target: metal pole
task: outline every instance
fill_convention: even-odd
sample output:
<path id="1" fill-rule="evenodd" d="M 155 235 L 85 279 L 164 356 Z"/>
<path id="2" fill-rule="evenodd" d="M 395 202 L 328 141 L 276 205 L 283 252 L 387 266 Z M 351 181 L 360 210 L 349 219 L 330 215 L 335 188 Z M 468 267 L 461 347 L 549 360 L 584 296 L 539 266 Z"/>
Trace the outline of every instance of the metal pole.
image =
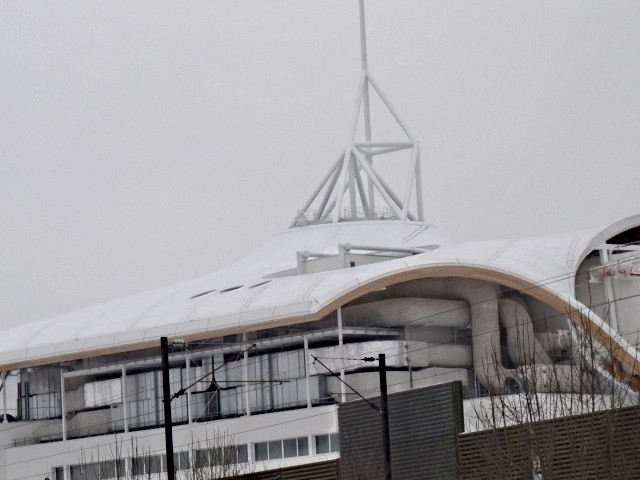
<path id="1" fill-rule="evenodd" d="M 363 72 L 368 70 L 366 38 L 365 19 L 364 4 L 364 0 L 359 0 L 360 26 L 361 50 L 361 64 Z M 363 102 L 365 137 L 366 141 L 371 141 L 371 128 L 368 75 L 365 80 L 365 81 L 363 93 Z M 368 214 L 372 215 L 375 209 L 374 188 L 372 180 L 368 178 L 368 201 L 367 210 L 370 210 Z M 372 165 L 372 157 L 370 153 L 365 155 L 367 161 Z"/>
<path id="2" fill-rule="evenodd" d="M 370 73 L 367 73 L 367 78 L 369 82 L 385 105 L 389 111 L 396 120 L 399 125 L 404 132 L 407 137 L 411 140 L 415 140 L 415 138 L 406 126 L 402 121 L 399 115 L 377 83 L 373 78 Z"/>
<path id="3" fill-rule="evenodd" d="M 324 213 L 327 204 L 330 199 L 341 171 L 341 164 L 340 162 L 344 160 L 344 155 L 342 154 L 335 165 L 333 169 L 331 178 L 328 181 L 326 190 L 322 200 L 318 208 L 317 216 L 317 220 L 321 219 L 324 215 Z"/>
<path id="4" fill-rule="evenodd" d="M 333 174 L 335 178 L 340 170 L 339 168 L 344 155 L 341 154 L 329 172 L 328 172 L 309 198 L 300 211 L 302 215 L 311 205 L 323 188 L 329 179 Z M 290 224 L 290 229 L 296 226 L 296 219 Z M 334 188 L 330 185 L 328 188 L 329 192 Z M 335 179 L 331 181 L 335 184 Z M 324 203 L 326 204 L 326 200 Z"/>
<path id="5" fill-rule="evenodd" d="M 169 380 L 168 340 L 167 337 L 161 337 L 162 372 L 163 390 L 164 413 L 165 425 L 165 437 L 167 464 L 167 480 L 175 480 L 174 455 L 172 431 L 171 408 L 171 400 Z"/>
<path id="6" fill-rule="evenodd" d="M 402 211 L 402 220 L 406 220 L 407 216 L 414 182 L 415 178 L 416 167 L 419 156 L 419 146 L 418 142 L 416 142 L 413 149 L 411 162 L 409 172 L 406 183 Z"/>
<path id="7" fill-rule="evenodd" d="M 357 218 L 356 191 L 356 176 L 355 172 L 356 170 L 355 165 L 355 161 L 352 156 L 349 159 L 349 189 L 350 211 L 350 218 Z"/>
<path id="8" fill-rule="evenodd" d="M 365 24 L 364 9 L 364 0 L 359 0 L 360 27 L 361 49 L 361 66 L 364 71 L 368 68 L 367 61 L 366 36 Z"/>
<path id="9" fill-rule="evenodd" d="M 332 199 L 329 205 L 324 211 L 325 212 L 320 219 L 323 221 L 327 219 L 328 218 L 330 213 L 335 210 L 334 209 L 337 201 L 337 189 L 334 189 L 332 196 Z M 343 196 L 348 187 L 348 184 L 344 184 L 344 188 L 343 189 L 342 194 Z M 355 166 L 357 167 L 357 171 L 359 171 L 359 167 Z"/>
<path id="10" fill-rule="evenodd" d="M 416 190 L 416 197 L 417 209 L 418 221 L 424 222 L 423 202 L 422 191 L 422 178 L 421 171 L 420 146 L 419 141 L 415 146 L 418 150 L 418 156 L 416 164 L 415 172 Z"/>
<path id="11" fill-rule="evenodd" d="M 404 150 L 411 148 L 413 146 L 400 146 L 378 147 L 370 147 L 366 145 L 355 143 L 356 147 L 363 152 L 372 156 L 377 156 Z"/>
<path id="12" fill-rule="evenodd" d="M 350 131 L 344 153 L 342 167 L 340 177 L 342 180 L 342 185 L 339 184 L 339 190 L 334 191 L 336 203 L 337 203 L 336 216 L 333 220 L 334 223 L 338 222 L 340 217 L 343 199 L 342 198 L 348 184 L 347 169 L 351 154 L 351 150 L 357 127 L 360 110 L 362 102 L 363 91 L 366 84 L 366 71 L 363 71 L 360 78 L 350 127 Z"/>
<path id="13" fill-rule="evenodd" d="M 374 184 L 378 190 L 383 196 L 389 206 L 400 219 L 403 204 L 402 201 L 392 190 L 382 177 L 381 177 L 374 171 L 372 164 L 366 167 L 362 164 L 367 162 L 365 160 L 355 146 L 353 148 L 353 153 L 359 163 L 368 175 L 374 180 Z M 415 216 L 408 211 L 407 216 L 409 220 L 416 221 Z M 396 207 L 394 207 L 393 201 L 395 203 Z M 400 210 L 396 209 L 397 206 Z"/>
<path id="14" fill-rule="evenodd" d="M 416 142 L 412 140 L 410 141 L 405 141 L 401 142 L 393 141 L 380 141 L 372 142 L 374 141 L 358 142 L 354 142 L 354 145 L 359 148 L 363 148 L 365 149 L 387 147 L 393 147 L 397 149 L 404 149 L 413 148 Z M 373 154 L 378 152 L 370 152 Z M 391 151 L 396 151 L 395 149 Z"/>
<path id="15" fill-rule="evenodd" d="M 369 209 L 368 205 L 367 194 L 364 189 L 359 166 L 355 164 L 356 160 L 352 158 L 353 163 L 354 161 L 354 172 L 359 195 L 361 200 L 362 205 L 365 213 L 365 216 L 369 216 Z"/>
<path id="16" fill-rule="evenodd" d="M 391 466 L 391 455 L 390 442 L 388 404 L 387 380 L 386 375 L 386 359 L 385 354 L 379 354 L 379 366 L 380 384 L 381 404 L 383 427 L 383 440 L 385 479 L 390 480 L 392 479 Z"/>
<path id="17" fill-rule="evenodd" d="M 388 193 L 382 185 L 379 178 L 374 174 L 372 167 L 365 159 L 361 157 L 355 146 L 352 146 L 353 153 L 357 160 L 370 178 L 371 178 L 374 184 L 387 203 L 394 213 L 398 219 L 402 218 L 402 213 L 401 208 L 403 207 L 398 208 L 398 204 L 394 202 Z"/>

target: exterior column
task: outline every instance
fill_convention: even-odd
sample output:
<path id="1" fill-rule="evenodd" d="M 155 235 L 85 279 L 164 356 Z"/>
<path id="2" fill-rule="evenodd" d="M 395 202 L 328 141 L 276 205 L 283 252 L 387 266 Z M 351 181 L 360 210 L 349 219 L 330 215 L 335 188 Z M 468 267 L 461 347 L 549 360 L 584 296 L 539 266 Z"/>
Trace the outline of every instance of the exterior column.
<path id="1" fill-rule="evenodd" d="M 123 411 L 124 431 L 125 433 L 129 432 L 127 404 L 127 394 L 126 383 L 127 379 L 126 372 L 126 367 L 124 363 L 122 366 L 121 381 L 122 401 L 123 407 Z"/>
<path id="2" fill-rule="evenodd" d="M 243 335 L 244 351 L 242 363 L 243 371 L 243 382 L 244 390 L 245 412 L 248 417 L 251 415 L 251 411 L 249 389 L 248 361 L 248 352 L 246 344 L 246 331 Z"/>
<path id="3" fill-rule="evenodd" d="M 61 378 L 61 389 L 60 391 L 61 397 L 62 437 L 65 452 L 68 450 L 67 444 L 67 432 L 66 415 L 65 392 L 65 381 L 64 372 L 62 368 L 60 372 Z M 63 472 L 64 480 L 70 480 L 70 470 L 69 465 L 65 463 L 63 466 Z"/>
<path id="4" fill-rule="evenodd" d="M 603 275 L 603 280 L 605 296 L 609 307 L 609 316 L 608 323 L 617 333 L 618 329 L 618 325 L 612 281 L 609 276 Z M 600 250 L 600 263 L 603 265 L 609 262 L 609 254 L 607 245 L 605 244 Z"/>
<path id="5" fill-rule="evenodd" d="M 341 384 L 341 402 L 346 402 L 346 388 L 345 381 L 344 356 L 343 333 L 342 314 L 342 310 L 340 306 L 337 308 L 338 336 L 339 348 L 341 360 L 340 377 L 342 381 Z"/>
<path id="6" fill-rule="evenodd" d="M 192 423 L 191 397 L 191 388 L 188 388 L 186 393 L 187 395 L 187 408 L 188 424 Z M 189 354 L 187 354 L 185 362 L 186 362 L 186 367 L 187 385 L 190 385 L 191 381 L 190 367 L 191 363 L 191 358 Z"/>
<path id="7" fill-rule="evenodd" d="M 66 410 L 65 399 L 65 379 L 63 370 L 61 369 L 61 396 L 62 430 L 62 440 L 66 442 L 67 438 Z"/>
<path id="8" fill-rule="evenodd" d="M 7 379 L 8 371 L 6 371 L 2 373 L 2 378 L 3 400 L 3 424 L 7 424 L 8 423 L 7 414 L 7 400 L 6 396 L 7 388 L 6 382 L 7 384 Z"/>
<path id="9" fill-rule="evenodd" d="M 311 408 L 312 404 L 311 396 L 310 391 L 310 379 L 309 356 L 309 352 L 308 335 L 304 335 L 304 348 L 305 370 L 306 396 L 307 400 L 307 408 Z"/>

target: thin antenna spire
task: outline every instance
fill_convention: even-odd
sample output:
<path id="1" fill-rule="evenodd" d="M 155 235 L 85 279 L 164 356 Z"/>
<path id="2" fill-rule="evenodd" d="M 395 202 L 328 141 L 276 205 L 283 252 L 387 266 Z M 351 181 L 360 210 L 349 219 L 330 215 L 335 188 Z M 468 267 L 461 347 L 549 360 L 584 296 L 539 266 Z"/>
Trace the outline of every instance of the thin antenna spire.
<path id="1" fill-rule="evenodd" d="M 367 57 L 366 38 L 365 19 L 364 4 L 364 0 L 359 0 L 360 27 L 361 51 L 361 64 L 363 70 L 367 70 Z"/>
<path id="2" fill-rule="evenodd" d="M 361 48 L 361 60 L 362 70 L 368 73 L 368 65 L 367 52 L 365 19 L 364 0 L 359 0 L 360 26 Z M 370 107 L 369 96 L 369 82 L 365 82 L 363 94 L 364 125 L 365 131 L 365 141 L 370 142 L 372 137 L 371 132 Z M 371 179 L 368 179 L 368 200 L 367 205 L 371 213 L 375 212 L 374 184 Z M 373 165 L 373 159 L 370 153 L 366 153 L 365 158 L 369 164 Z"/>

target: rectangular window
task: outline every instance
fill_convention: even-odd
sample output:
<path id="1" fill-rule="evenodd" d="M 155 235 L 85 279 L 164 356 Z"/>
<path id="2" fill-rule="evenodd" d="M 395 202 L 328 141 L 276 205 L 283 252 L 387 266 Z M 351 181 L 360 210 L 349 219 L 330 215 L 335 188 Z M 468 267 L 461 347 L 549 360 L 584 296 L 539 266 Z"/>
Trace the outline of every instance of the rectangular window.
<path id="1" fill-rule="evenodd" d="M 308 455 L 308 437 L 297 437 L 299 438 L 287 439 L 283 440 L 283 446 L 284 458 L 289 458 Z"/>
<path id="2" fill-rule="evenodd" d="M 282 442 L 283 441 L 279 440 L 277 441 L 273 441 L 269 442 L 268 447 L 269 445 L 269 459 L 280 459 L 283 457 L 282 446 Z"/>
<path id="3" fill-rule="evenodd" d="M 148 456 L 148 468 L 145 474 L 158 474 L 166 471 L 166 455 L 156 455 L 154 456 Z"/>
<path id="4" fill-rule="evenodd" d="M 190 468 L 189 451 L 182 451 L 180 452 L 174 452 L 174 465 L 177 470 L 187 470 Z"/>
<path id="5" fill-rule="evenodd" d="M 211 461 L 212 466 L 226 466 L 238 463 L 238 446 L 234 445 L 225 445 L 227 446 L 218 447 L 211 450 L 212 454 Z"/>
<path id="6" fill-rule="evenodd" d="M 330 437 L 330 451 L 333 452 L 339 452 L 340 450 L 339 434 L 337 433 L 332 433 L 334 434 L 330 434 L 329 439 Z"/>
<path id="7" fill-rule="evenodd" d="M 286 458 L 292 458 L 301 456 L 305 456 L 309 454 L 309 446 L 308 437 L 300 437 L 296 438 L 266 442 L 262 442 L 254 444 L 255 456 L 256 461 L 272 460 Z M 327 445 L 329 441 L 328 435 L 324 435 Z M 329 445 L 326 453 L 329 453 Z"/>
<path id="8" fill-rule="evenodd" d="M 82 469 L 80 465 L 72 465 L 74 466 L 70 466 L 70 476 L 71 480 L 82 480 L 83 478 L 82 473 Z"/>
<path id="9" fill-rule="evenodd" d="M 262 442 L 254 444 L 254 448 L 255 460 L 258 461 L 265 461 L 269 459 L 268 448 L 268 443 L 266 442 Z"/>
<path id="10" fill-rule="evenodd" d="M 297 439 L 298 451 L 298 456 L 304 456 L 309 455 L 309 446 L 308 437 L 300 437 Z"/>
<path id="11" fill-rule="evenodd" d="M 329 435 L 316 435 L 315 438 L 315 454 L 323 454 L 330 453 Z"/>
<path id="12" fill-rule="evenodd" d="M 339 436 L 337 432 L 329 435 L 319 435 L 315 436 L 315 440 L 316 454 L 338 453 L 340 450 Z"/>
<path id="13" fill-rule="evenodd" d="M 124 478 L 125 478 L 126 470 L 126 466 L 125 464 L 127 460 L 125 459 L 121 459 L 114 462 L 115 470 L 115 478 L 119 479 Z"/>
<path id="14" fill-rule="evenodd" d="M 143 457 L 136 457 L 132 458 L 132 473 L 134 476 L 139 475 L 149 475 L 158 474 L 166 471 L 166 455 L 156 455 L 154 456 L 148 455 Z M 89 479 L 93 477 L 85 477 Z"/>
<path id="15" fill-rule="evenodd" d="M 91 463 L 93 464 L 75 465 L 70 467 L 70 474 L 71 480 L 100 479 L 100 463 Z M 63 475 L 62 469 L 60 466 L 60 474 Z M 64 478 L 62 475 L 60 478 Z"/>
<path id="16" fill-rule="evenodd" d="M 115 461 L 105 461 L 100 463 L 100 475 L 99 480 L 106 480 L 116 478 L 116 465 Z"/>
<path id="17" fill-rule="evenodd" d="M 196 468 L 204 468 L 210 466 L 210 454 L 209 450 L 195 450 L 195 464 Z"/>
<path id="18" fill-rule="evenodd" d="M 238 463 L 244 463 L 248 462 L 248 448 L 245 443 L 244 445 L 228 445 L 205 450 L 203 449 L 194 451 L 195 457 L 195 468 L 201 468 L 230 465 Z M 181 452 L 182 458 L 179 463 L 175 459 L 176 469 L 186 470 L 190 468 L 188 452 Z M 264 447 L 266 451 L 264 460 L 268 459 L 268 447 L 265 442 Z M 258 452 L 258 444 L 256 444 L 256 459 L 260 455 Z"/>
<path id="19" fill-rule="evenodd" d="M 283 441 L 284 453 L 284 457 L 287 458 L 298 457 L 297 439 L 287 439 Z"/>
<path id="20" fill-rule="evenodd" d="M 140 475 L 144 475 L 145 471 L 144 458 L 146 457 L 134 457 L 133 459 L 132 457 L 131 471 L 133 476 Z"/>
<path id="21" fill-rule="evenodd" d="M 246 444 L 244 444 L 238 446 L 238 463 L 247 463 L 248 461 L 248 448 Z"/>
<path id="22" fill-rule="evenodd" d="M 228 453 L 229 447 L 215 447 L 210 450 L 210 458 L 211 466 L 221 466 L 230 464 L 228 458 L 229 451 Z"/>

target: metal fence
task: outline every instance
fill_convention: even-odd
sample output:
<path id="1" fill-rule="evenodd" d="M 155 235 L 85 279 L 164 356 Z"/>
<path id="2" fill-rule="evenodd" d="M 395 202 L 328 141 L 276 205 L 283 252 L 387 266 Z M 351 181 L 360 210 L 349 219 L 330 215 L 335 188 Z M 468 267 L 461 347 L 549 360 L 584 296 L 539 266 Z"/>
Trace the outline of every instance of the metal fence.
<path id="1" fill-rule="evenodd" d="M 604 479 L 613 480 L 640 479 L 640 405 L 548 420 L 540 422 L 460 435 L 458 439 L 458 457 L 460 480 L 485 480 L 503 479 L 507 480 L 532 479 L 556 480 L 575 479 Z"/>
<path id="2" fill-rule="evenodd" d="M 456 448 L 456 439 L 463 426 L 461 382 L 453 382 L 389 395 L 389 413 L 391 456 L 391 467 L 393 478 L 405 480 L 420 479 L 457 479 Z M 340 442 L 340 480 L 369 480 L 384 479 L 381 414 L 363 401 L 354 401 L 340 405 L 338 411 Z M 379 397 L 371 399 L 375 405 L 379 405 Z"/>

